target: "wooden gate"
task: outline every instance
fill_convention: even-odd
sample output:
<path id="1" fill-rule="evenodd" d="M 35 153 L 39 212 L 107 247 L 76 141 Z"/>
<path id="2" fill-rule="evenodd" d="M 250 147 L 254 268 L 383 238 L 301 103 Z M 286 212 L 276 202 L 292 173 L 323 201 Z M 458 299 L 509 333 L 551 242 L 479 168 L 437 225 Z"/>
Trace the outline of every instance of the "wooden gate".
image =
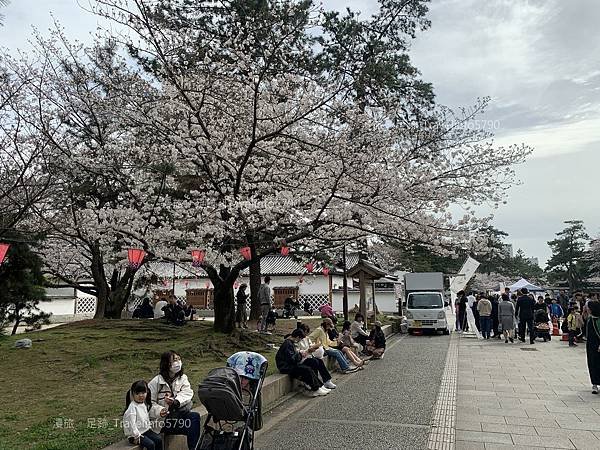
<path id="1" fill-rule="evenodd" d="M 293 298 L 296 302 L 298 299 L 299 289 L 296 285 L 295 287 L 277 287 L 273 288 L 274 306 L 277 310 L 283 308 L 285 299 L 289 297 Z"/>

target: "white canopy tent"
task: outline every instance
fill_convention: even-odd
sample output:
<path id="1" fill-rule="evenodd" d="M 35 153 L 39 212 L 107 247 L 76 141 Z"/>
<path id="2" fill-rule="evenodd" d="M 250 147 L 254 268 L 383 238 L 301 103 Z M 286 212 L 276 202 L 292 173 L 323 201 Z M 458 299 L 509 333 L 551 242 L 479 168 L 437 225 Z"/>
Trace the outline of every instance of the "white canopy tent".
<path id="1" fill-rule="evenodd" d="M 519 289 L 526 288 L 528 291 L 533 292 L 543 292 L 546 290 L 545 289 L 530 283 L 526 280 L 526 279 L 522 278 L 521 279 L 509 287 L 511 292 L 517 291 Z"/>

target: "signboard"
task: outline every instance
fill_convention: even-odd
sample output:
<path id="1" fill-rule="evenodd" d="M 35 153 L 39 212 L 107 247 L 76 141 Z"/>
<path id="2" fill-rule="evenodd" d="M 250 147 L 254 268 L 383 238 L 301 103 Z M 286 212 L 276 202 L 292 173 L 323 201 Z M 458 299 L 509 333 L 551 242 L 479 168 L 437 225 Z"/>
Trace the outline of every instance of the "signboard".
<path id="1" fill-rule="evenodd" d="M 464 289 L 468 283 L 475 273 L 480 264 L 478 261 L 471 257 L 468 257 L 461 269 L 456 277 L 451 278 L 450 287 L 451 292 L 456 293 Z"/>

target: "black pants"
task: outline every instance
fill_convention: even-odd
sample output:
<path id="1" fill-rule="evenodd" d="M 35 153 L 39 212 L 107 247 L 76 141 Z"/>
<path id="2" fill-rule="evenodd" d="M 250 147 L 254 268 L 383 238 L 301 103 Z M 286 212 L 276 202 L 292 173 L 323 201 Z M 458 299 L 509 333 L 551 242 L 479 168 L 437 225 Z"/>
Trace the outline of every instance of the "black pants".
<path id="1" fill-rule="evenodd" d="M 155 433 L 151 430 L 148 430 L 141 435 L 140 440 L 140 445 L 143 449 L 148 450 L 162 450 L 163 448 L 162 438 L 159 434 Z"/>
<path id="2" fill-rule="evenodd" d="M 532 318 L 530 319 L 520 319 L 519 322 L 518 327 L 519 337 L 521 341 L 525 341 L 525 326 L 529 330 L 530 340 L 531 344 L 535 339 L 535 333 L 533 325 L 533 320 Z"/>
<path id="3" fill-rule="evenodd" d="M 322 359 L 318 358 L 308 358 L 301 363 L 310 367 L 320 375 L 323 382 L 324 383 L 328 381 L 332 378 L 324 363 Z"/>
<path id="4" fill-rule="evenodd" d="M 200 436 L 200 415 L 196 412 L 191 411 L 169 419 L 169 415 L 165 419 L 165 424 L 161 431 L 166 434 L 177 435 L 186 435 L 188 448 L 191 450 L 195 449 Z"/>
<path id="5" fill-rule="evenodd" d="M 307 361 L 315 358 L 309 358 L 302 363 L 293 368 L 281 373 L 287 373 L 293 378 L 299 379 L 301 381 L 305 383 L 309 386 L 311 390 L 316 391 L 323 385 L 319 379 L 317 375 L 317 371 L 310 366 L 304 363 Z"/>
<path id="6" fill-rule="evenodd" d="M 368 336 L 362 335 L 363 334 L 358 334 L 354 340 L 356 342 L 360 344 L 364 347 L 366 346 L 366 341 L 368 340 Z"/>

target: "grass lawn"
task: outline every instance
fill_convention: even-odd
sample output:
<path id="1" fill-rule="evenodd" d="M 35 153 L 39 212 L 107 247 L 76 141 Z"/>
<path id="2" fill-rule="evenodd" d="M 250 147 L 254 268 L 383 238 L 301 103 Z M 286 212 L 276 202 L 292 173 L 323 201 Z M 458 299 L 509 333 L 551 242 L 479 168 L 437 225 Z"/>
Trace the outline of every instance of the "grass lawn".
<path id="1" fill-rule="evenodd" d="M 43 331 L 10 337 L 0 337 L 0 368 L 4 397 L 3 406 L 0 412 L 0 450 L 46 449 L 50 450 L 98 449 L 124 438 L 121 428 L 114 423 L 122 417 L 125 395 L 132 382 L 138 379 L 149 380 L 157 374 L 161 352 L 172 349 L 181 354 L 187 374 L 194 390 L 211 368 L 223 366 L 228 355 L 240 350 L 257 351 L 269 358 L 270 374 L 276 371 L 274 362 L 275 352 L 266 348 L 267 343 L 280 343 L 284 334 L 296 326 L 295 320 L 277 320 L 277 333 L 269 336 L 250 331 L 236 332 L 230 336 L 213 333 L 210 322 L 190 322 L 180 329 L 157 321 L 117 320 L 91 321 L 74 323 Z M 31 349 L 13 349 L 14 341 L 27 336 L 34 341 Z M 312 328 L 318 325 L 321 319 L 315 318 L 307 321 Z"/>

